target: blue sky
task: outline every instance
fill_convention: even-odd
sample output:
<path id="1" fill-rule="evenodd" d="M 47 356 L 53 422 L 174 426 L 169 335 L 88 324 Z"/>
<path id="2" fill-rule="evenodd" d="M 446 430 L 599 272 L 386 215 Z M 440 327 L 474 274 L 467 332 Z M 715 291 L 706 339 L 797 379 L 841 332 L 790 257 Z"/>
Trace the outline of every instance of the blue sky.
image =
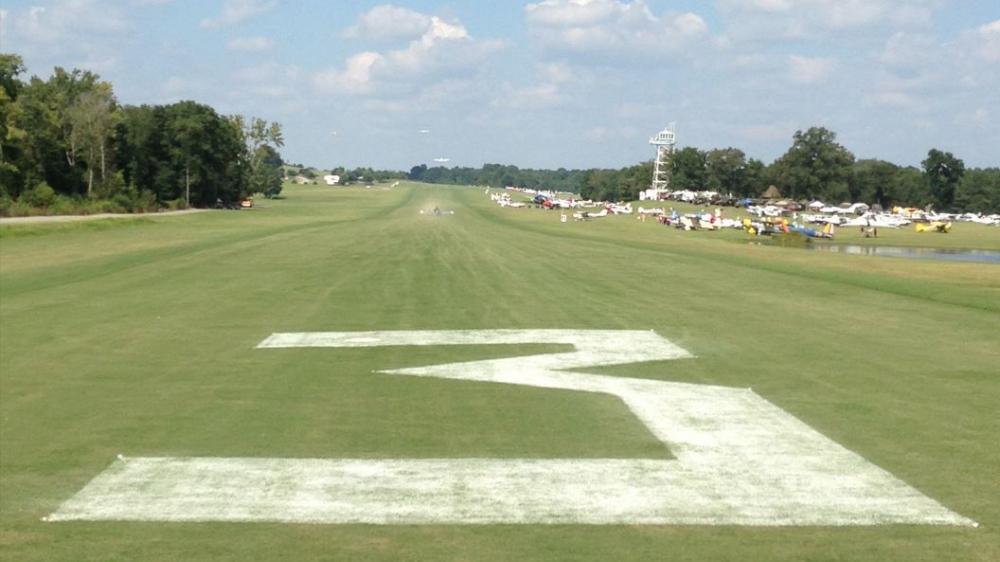
<path id="1" fill-rule="evenodd" d="M 193 98 L 222 112 L 261 116 L 285 125 L 285 159 L 322 167 L 366 165 L 399 169 L 445 157 L 453 166 L 503 162 L 524 167 L 620 167 L 653 157 L 647 139 L 669 122 L 676 121 L 680 144 L 704 149 L 735 146 L 768 163 L 788 149 L 794 131 L 816 125 L 830 127 L 858 158 L 876 157 L 917 166 L 931 147 L 951 151 L 972 166 L 1000 166 L 1000 2 L 961 0 L 718 0 L 711 2 L 652 0 L 536 0 L 528 2 L 416 1 L 397 2 L 285 0 L 4 0 L 0 5 L 0 51 L 21 53 L 31 74 L 48 76 L 53 66 L 87 68 L 111 81 L 122 104 L 163 103 Z"/>

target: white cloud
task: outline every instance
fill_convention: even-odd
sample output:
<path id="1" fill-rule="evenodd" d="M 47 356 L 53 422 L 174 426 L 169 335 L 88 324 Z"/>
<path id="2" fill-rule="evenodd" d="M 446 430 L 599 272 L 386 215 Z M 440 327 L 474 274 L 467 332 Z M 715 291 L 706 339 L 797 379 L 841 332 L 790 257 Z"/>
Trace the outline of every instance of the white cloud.
<path id="1" fill-rule="evenodd" d="M 834 28 L 840 28 L 871 23 L 889 14 L 894 0 L 798 0 L 794 2 L 790 0 L 720 0 L 721 7 L 730 12 L 741 12 L 748 13 L 761 12 L 773 15 L 784 14 L 797 16 L 808 15 L 813 20 Z"/>
<path id="2" fill-rule="evenodd" d="M 580 77 L 565 63 L 552 62 L 535 64 L 535 81 L 530 85 L 517 88 L 508 84 L 504 85 L 502 93 L 493 99 L 492 106 L 519 109 L 541 109 L 554 107 L 562 105 L 568 101 L 568 97 L 562 90 L 563 85 L 580 82 Z"/>
<path id="3" fill-rule="evenodd" d="M 314 83 L 321 90 L 331 93 L 354 94 L 362 94 L 371 92 L 373 88 L 373 68 L 384 63 L 384 57 L 377 52 L 363 52 L 354 55 L 347 59 L 345 67 L 342 71 L 330 70 L 317 73 L 314 77 Z"/>
<path id="4" fill-rule="evenodd" d="M 201 21 L 200 25 L 204 28 L 211 29 L 234 26 L 246 20 L 271 10 L 277 5 L 277 0 L 226 0 L 220 15 L 214 18 L 207 18 Z"/>
<path id="5" fill-rule="evenodd" d="M 227 49 L 234 51 L 257 52 L 270 51 L 273 47 L 273 42 L 270 38 L 259 36 L 255 37 L 236 38 L 228 42 Z"/>
<path id="6" fill-rule="evenodd" d="M 618 2 L 611 0 L 545 0 L 536 4 L 528 4 L 525 9 L 529 23 L 555 27 L 578 27 L 601 24 L 614 16 L 621 10 L 621 6 Z"/>
<path id="7" fill-rule="evenodd" d="M 789 0 L 750 0 L 742 3 L 751 8 L 766 12 L 772 13 L 787 12 L 792 8 L 792 2 Z"/>
<path id="8" fill-rule="evenodd" d="M 317 73 L 314 77 L 314 82 L 321 90 L 332 93 L 355 94 L 371 94 L 380 82 L 395 82 L 399 84 L 409 81 L 411 87 L 415 81 L 428 81 L 451 78 L 455 75 L 473 70 L 487 58 L 503 46 L 502 42 L 475 40 L 459 22 L 449 22 L 432 15 L 427 21 L 426 27 L 418 38 L 412 41 L 404 48 L 382 52 L 368 51 L 356 54 L 348 58 L 343 69 L 332 69 Z"/>
<path id="9" fill-rule="evenodd" d="M 4 46 L 12 44 L 18 53 L 23 56 L 29 67 L 37 66 L 41 69 L 50 66 L 76 67 L 101 73 L 108 72 L 117 66 L 122 49 L 121 42 L 127 39 L 131 24 L 117 5 L 97 0 L 58 0 L 43 6 L 33 6 L 11 10 L 4 10 L 2 20 L 2 41 Z"/>
<path id="10" fill-rule="evenodd" d="M 600 53 L 617 52 L 642 52 L 651 54 L 677 48 L 686 41 L 705 35 L 708 29 L 707 24 L 698 14 L 690 13 L 656 15 L 649 9 L 644 0 L 625 2 L 614 0 L 545 0 L 524 7 L 529 28 L 542 44 L 553 49 L 580 52 Z"/>
<path id="11" fill-rule="evenodd" d="M 31 6 L 25 10 L 9 13 L 4 17 L 5 21 L 9 19 L 12 30 L 21 40 L 33 43 L 59 41 L 78 34 L 93 33 L 118 33 L 126 30 L 128 25 L 122 13 L 115 6 L 92 0 L 61 0 L 46 6 Z"/>
<path id="12" fill-rule="evenodd" d="M 393 64 L 404 71 L 413 72 L 418 72 L 432 62 L 440 46 L 469 40 L 469 36 L 465 28 L 459 24 L 448 23 L 436 17 L 432 17 L 428 29 L 416 40 L 411 42 L 406 49 L 391 51 L 386 56 Z M 457 52 L 452 54 L 457 56 Z"/>
<path id="13" fill-rule="evenodd" d="M 929 3 L 918 3 L 916 4 L 905 4 L 891 8 L 888 14 L 889 20 L 895 25 L 908 28 L 919 27 L 928 27 L 932 24 L 933 18 L 933 12 Z"/>
<path id="14" fill-rule="evenodd" d="M 990 62 L 1000 62 L 1000 19 L 990 22 L 979 27 L 972 33 L 967 35 L 969 41 L 973 44 L 975 53 L 984 60 Z"/>
<path id="15" fill-rule="evenodd" d="M 408 9 L 386 4 L 376 6 L 359 17 L 357 23 L 344 32 L 345 37 L 380 40 L 393 39 L 399 39 L 410 40 L 421 36 L 427 29 L 431 22 L 431 18 L 424 14 Z"/>
<path id="16" fill-rule="evenodd" d="M 555 84 L 567 83 L 572 81 L 576 78 L 576 74 L 566 63 L 553 62 L 548 63 L 540 63 L 536 65 L 536 74 L 540 80 Z"/>
<path id="17" fill-rule="evenodd" d="M 928 27 L 932 22 L 932 9 L 940 4 L 939 0 L 718 0 L 720 11 L 727 23 L 727 34 L 731 39 L 751 41 L 782 39 L 813 40 L 851 30 L 865 30 L 875 26 L 905 28 Z"/>
<path id="18" fill-rule="evenodd" d="M 903 32 L 895 32 L 887 41 L 879 57 L 879 61 L 893 68 L 908 69 L 925 66 L 937 57 L 940 51 L 940 46 L 929 36 Z"/>
<path id="19" fill-rule="evenodd" d="M 834 67 L 834 63 L 833 59 L 819 57 L 813 58 L 794 55 L 790 55 L 788 59 L 789 63 L 789 76 L 792 81 L 801 84 L 812 84 L 826 80 L 830 75 Z"/>

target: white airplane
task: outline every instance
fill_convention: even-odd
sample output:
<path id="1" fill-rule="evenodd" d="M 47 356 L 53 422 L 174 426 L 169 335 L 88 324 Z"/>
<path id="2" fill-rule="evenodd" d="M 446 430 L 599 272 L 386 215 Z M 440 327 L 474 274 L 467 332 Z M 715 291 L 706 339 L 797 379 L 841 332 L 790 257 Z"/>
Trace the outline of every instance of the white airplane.
<path id="1" fill-rule="evenodd" d="M 422 129 L 417 132 L 420 134 L 429 134 L 430 132 L 430 130 L 426 129 Z"/>
<path id="2" fill-rule="evenodd" d="M 864 215 L 855 219 L 844 222 L 839 226 L 848 227 L 859 226 L 859 227 L 898 228 L 910 224 L 910 220 L 883 215 Z"/>
<path id="3" fill-rule="evenodd" d="M 605 208 L 598 212 L 582 212 L 574 213 L 573 216 L 574 221 L 583 221 L 595 218 L 600 218 L 608 216 L 608 210 Z"/>
<path id="4" fill-rule="evenodd" d="M 439 163 L 445 163 L 450 161 L 450 158 L 446 158 L 440 157 L 442 158 L 434 158 L 433 161 Z"/>

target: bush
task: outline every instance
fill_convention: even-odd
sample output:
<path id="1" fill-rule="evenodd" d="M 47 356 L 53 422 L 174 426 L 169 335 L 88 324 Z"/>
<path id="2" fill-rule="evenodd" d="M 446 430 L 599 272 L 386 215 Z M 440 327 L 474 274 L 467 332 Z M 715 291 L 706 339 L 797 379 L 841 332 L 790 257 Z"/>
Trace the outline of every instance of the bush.
<path id="1" fill-rule="evenodd" d="M 49 208 L 50 213 L 54 215 L 64 215 L 79 214 L 80 210 L 80 205 L 78 201 L 73 198 L 59 195 Z"/>
<path id="2" fill-rule="evenodd" d="M 155 212 L 159 207 L 155 193 L 148 190 L 142 190 L 137 194 L 135 201 L 134 209 L 143 212 Z"/>
<path id="3" fill-rule="evenodd" d="M 182 197 L 177 199 L 171 200 L 166 202 L 167 208 L 170 210 L 183 210 L 188 208 L 186 201 Z"/>
<path id="4" fill-rule="evenodd" d="M 97 197 L 102 199 L 111 198 L 119 194 L 135 190 L 127 185 L 124 178 L 123 172 L 119 170 L 109 176 L 95 188 L 94 193 Z"/>
<path id="5" fill-rule="evenodd" d="M 17 200 L 12 203 L 8 210 L 8 216 L 15 217 L 24 217 L 33 215 L 34 207 L 20 200 Z"/>
<path id="6" fill-rule="evenodd" d="M 19 200 L 29 206 L 36 207 L 46 208 L 55 203 L 57 196 L 53 188 L 43 181 L 35 185 L 35 187 L 22 194 Z"/>
<path id="7" fill-rule="evenodd" d="M 120 192 L 111 197 L 110 203 L 117 208 L 124 209 L 120 212 L 130 212 L 134 210 L 135 205 L 135 201 L 131 194 L 124 192 Z"/>
<path id="8" fill-rule="evenodd" d="M 14 204 L 14 200 L 8 196 L 4 193 L 0 193 L 0 216 L 9 216 L 9 212 L 12 205 Z"/>

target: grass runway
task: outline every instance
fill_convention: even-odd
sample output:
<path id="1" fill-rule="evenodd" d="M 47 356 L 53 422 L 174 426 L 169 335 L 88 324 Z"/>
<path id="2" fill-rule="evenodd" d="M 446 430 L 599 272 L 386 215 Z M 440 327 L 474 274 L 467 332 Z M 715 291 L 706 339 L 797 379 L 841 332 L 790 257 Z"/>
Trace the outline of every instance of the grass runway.
<path id="1" fill-rule="evenodd" d="M 496 208 L 480 190 L 404 184 L 393 190 L 288 186 L 283 200 L 263 201 L 254 210 L 75 224 L 0 226 L 0 558 L 7 560 L 378 560 L 669 559 L 688 560 L 995 560 L 1000 558 L 1000 446 L 1000 416 L 1000 266 L 861 257 L 746 245 L 741 232 L 685 233 L 625 217 L 563 224 L 554 211 Z M 673 458 L 620 401 L 609 396 L 472 382 L 378 376 L 371 371 L 563 350 L 559 344 L 254 351 L 254 346 L 273 332 L 400 330 L 465 330 L 501 328 L 652 329 L 698 356 L 692 360 L 600 368 L 601 373 L 748 388 L 947 507 L 980 523 L 980 528 L 913 526 L 752 528 L 704 526 L 446 525 L 414 526 L 71 522 L 40 521 L 115 460 L 116 455 L 323 458 Z M 961 224 L 947 237 L 897 231 L 885 236 L 894 243 L 1000 249 L 1000 229 Z M 456 213 L 441 217 L 418 213 L 436 206 Z"/>

